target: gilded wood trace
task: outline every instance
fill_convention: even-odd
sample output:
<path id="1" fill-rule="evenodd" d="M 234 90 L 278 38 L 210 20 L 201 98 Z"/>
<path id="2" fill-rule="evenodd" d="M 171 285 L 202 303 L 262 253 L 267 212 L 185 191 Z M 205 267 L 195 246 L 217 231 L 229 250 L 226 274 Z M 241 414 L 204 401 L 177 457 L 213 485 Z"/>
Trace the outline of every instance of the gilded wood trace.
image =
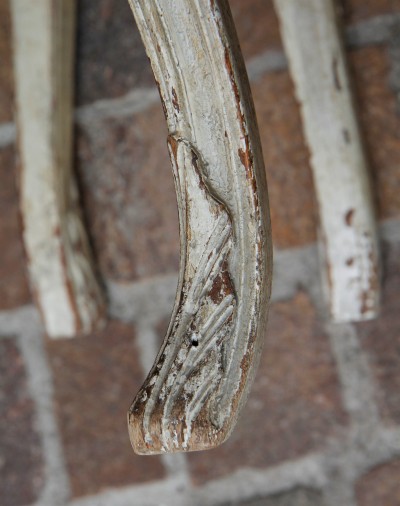
<path id="1" fill-rule="evenodd" d="M 135 451 L 141 454 L 198 450 L 211 448 L 223 442 L 231 433 L 254 376 L 264 338 L 271 279 L 271 250 L 268 202 L 263 161 L 251 96 L 243 63 L 227 2 L 202 0 L 155 1 L 131 0 L 131 5 L 158 83 L 169 131 L 168 143 L 177 193 L 181 240 L 181 265 L 176 301 L 168 332 L 154 365 L 128 413 L 130 437 Z"/>

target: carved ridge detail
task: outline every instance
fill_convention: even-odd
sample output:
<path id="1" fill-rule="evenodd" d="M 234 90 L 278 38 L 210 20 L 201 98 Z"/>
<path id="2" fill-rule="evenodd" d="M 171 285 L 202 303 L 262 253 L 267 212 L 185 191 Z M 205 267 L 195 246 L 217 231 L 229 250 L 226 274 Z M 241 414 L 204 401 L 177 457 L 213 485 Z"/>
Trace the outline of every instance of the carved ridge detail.
<path id="1" fill-rule="evenodd" d="M 204 179 L 200 156 L 189 142 L 171 137 L 169 143 L 178 192 L 184 203 L 182 221 L 185 225 L 185 230 L 181 231 L 184 237 L 193 235 L 199 237 L 199 229 L 207 218 L 209 226 L 208 233 L 192 247 L 188 241 L 185 245 L 184 282 L 178 307 L 167 336 L 167 343 L 160 357 L 168 355 L 168 359 L 160 362 L 140 391 L 131 409 L 132 414 L 138 413 L 144 402 L 143 423 L 143 439 L 150 445 L 154 444 L 152 432 L 152 418 L 154 413 L 162 412 L 161 439 L 161 450 L 188 449 L 192 425 L 221 380 L 224 367 L 224 358 L 220 352 L 221 347 L 229 345 L 228 340 L 234 325 L 237 302 L 235 290 L 229 272 L 229 257 L 232 247 L 232 224 L 226 207 L 216 200 Z"/>

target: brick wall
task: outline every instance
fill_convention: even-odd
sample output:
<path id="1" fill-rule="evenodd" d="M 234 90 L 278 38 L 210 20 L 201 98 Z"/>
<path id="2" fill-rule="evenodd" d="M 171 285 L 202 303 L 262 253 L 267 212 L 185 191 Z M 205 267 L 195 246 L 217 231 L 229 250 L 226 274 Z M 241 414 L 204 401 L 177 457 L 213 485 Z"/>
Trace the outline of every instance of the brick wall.
<path id="1" fill-rule="evenodd" d="M 163 506 L 400 506 L 400 99 L 400 0 L 340 0 L 349 60 L 373 178 L 381 231 L 384 272 L 383 310 L 378 320 L 361 324 L 332 325 L 327 321 L 321 295 L 316 246 L 317 213 L 307 150 L 271 0 L 230 0 L 250 77 L 262 139 L 270 194 L 275 255 L 273 298 L 263 357 L 249 401 L 230 441 L 212 452 L 156 457 L 137 457 L 130 449 L 126 426 L 126 410 L 153 360 L 167 327 L 176 287 L 179 251 L 176 203 L 166 145 L 166 128 L 153 78 L 126 0 L 79 0 L 76 115 L 76 168 L 82 191 L 83 206 L 102 278 L 108 290 L 111 320 L 103 332 L 82 339 L 50 341 L 46 338 L 29 294 L 19 229 L 15 175 L 15 126 L 13 122 L 10 27 L 6 0 L 0 0 L 0 502 L 1 506 Z"/>

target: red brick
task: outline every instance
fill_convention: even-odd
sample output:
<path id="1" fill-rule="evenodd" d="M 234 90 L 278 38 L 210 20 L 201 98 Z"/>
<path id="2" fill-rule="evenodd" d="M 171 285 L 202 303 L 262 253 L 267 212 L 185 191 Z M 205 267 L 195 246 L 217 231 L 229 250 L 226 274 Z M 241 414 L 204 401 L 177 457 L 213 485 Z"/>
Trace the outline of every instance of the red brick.
<path id="1" fill-rule="evenodd" d="M 265 347 L 256 379 L 247 404 L 236 428 L 228 441 L 214 450 L 212 456 L 206 453 L 188 454 L 192 479 L 197 485 L 226 475 L 240 468 L 264 468 L 300 456 L 322 447 L 329 438 L 339 433 L 346 420 L 341 403 L 337 376 L 328 340 L 316 316 L 315 311 L 307 295 L 300 293 L 290 302 L 274 303 L 271 308 Z"/>
<path id="2" fill-rule="evenodd" d="M 271 50 L 282 49 L 279 26 L 272 0 L 230 0 L 230 5 L 243 54 L 246 60 L 266 50 Z"/>
<path id="3" fill-rule="evenodd" d="M 84 104 L 105 98 L 114 98 L 123 95 L 135 87 L 147 86 L 154 83 L 152 72 L 137 28 L 127 0 L 101 0 L 94 2 L 90 0 L 79 0 L 78 5 L 78 33 L 77 56 L 77 104 Z"/>
<path id="4" fill-rule="evenodd" d="M 315 241 L 316 237 L 316 217 L 317 209 L 315 200 L 311 169 L 309 163 L 309 153 L 304 139 L 299 108 L 294 95 L 293 85 L 287 70 L 265 75 L 262 79 L 253 84 L 252 88 L 261 138 L 266 169 L 270 200 L 273 241 L 275 246 L 279 248 L 284 248 L 302 245 Z"/>
<path id="5" fill-rule="evenodd" d="M 380 218 L 386 218 L 400 216 L 400 174 L 398 161 L 400 157 L 400 114 L 395 94 L 390 90 L 389 83 L 390 65 L 386 49 L 381 47 L 370 47 L 357 50 L 350 53 L 350 61 L 355 80 L 355 88 L 362 128 L 365 135 L 372 173 Z"/>
<path id="6" fill-rule="evenodd" d="M 361 478 L 357 484 L 356 488 L 357 492 L 357 502 L 358 506 L 398 506 L 400 503 L 400 460 L 396 460 L 390 463 L 385 464 L 373 469 Z"/>
<path id="7" fill-rule="evenodd" d="M 0 123 L 12 121 L 13 112 L 13 78 L 12 65 L 11 42 L 11 24 L 9 8 L 9 1 L 1 1 L 0 4 L 0 81 Z"/>
<path id="8" fill-rule="evenodd" d="M 345 13 L 345 18 L 347 22 L 354 22 L 364 20 L 376 16 L 387 14 L 400 13 L 400 4 L 398 0 L 339 0 L 340 4 L 338 5 L 342 5 Z"/>
<path id="9" fill-rule="evenodd" d="M 90 126 L 90 131 L 81 131 L 78 140 L 79 163 L 78 167 L 83 189 L 83 200 L 88 222 L 100 268 L 103 276 L 121 280 L 134 279 L 177 271 L 179 263 L 179 240 L 177 207 L 172 172 L 166 145 L 167 133 L 160 103 L 145 112 L 132 117 L 110 120 Z"/>
<path id="10" fill-rule="evenodd" d="M 362 343 L 369 355 L 371 368 L 377 383 L 377 399 L 383 418 L 389 423 L 400 424 L 400 324 L 399 299 L 400 277 L 400 245 L 390 247 L 386 245 L 386 250 L 383 256 L 384 264 L 384 274 L 383 293 L 380 317 L 374 320 L 358 324 L 358 328 Z"/>
<path id="11" fill-rule="evenodd" d="M 18 201 L 16 182 L 15 154 L 13 147 L 0 150 L 0 241 L 1 246 L 0 250 L 0 309 L 9 309 L 29 302 L 30 298 L 28 284 L 25 269 L 25 259 L 23 251 L 22 240 L 19 218 Z"/>
<path id="12" fill-rule="evenodd" d="M 39 437 L 35 429 L 35 408 L 28 391 L 26 376 L 23 360 L 16 345 L 15 340 L 10 338 L 0 337 L 0 477 L 0 494 L 2 506 L 17 506 L 30 504 L 37 500 L 43 484 L 43 461 Z"/>
<path id="13" fill-rule="evenodd" d="M 107 487 L 117 487 L 164 478 L 164 470 L 159 457 L 144 458 L 135 455 L 130 446 L 127 427 L 126 414 L 132 400 L 144 379 L 144 375 L 140 366 L 132 326 L 113 321 L 103 331 L 88 337 L 70 340 L 59 340 L 48 342 L 47 347 L 54 374 L 56 407 L 72 489 L 73 496 L 79 496 L 95 493 Z"/>

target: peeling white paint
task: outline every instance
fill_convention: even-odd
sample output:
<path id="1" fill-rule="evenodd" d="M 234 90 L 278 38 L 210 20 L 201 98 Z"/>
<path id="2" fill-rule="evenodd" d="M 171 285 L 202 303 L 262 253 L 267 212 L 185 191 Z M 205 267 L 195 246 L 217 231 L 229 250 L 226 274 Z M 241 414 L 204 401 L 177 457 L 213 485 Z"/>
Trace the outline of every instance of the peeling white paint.
<path id="1" fill-rule="evenodd" d="M 79 332 L 88 332 L 103 322 L 104 305 L 101 292 L 92 268 L 88 242 L 78 207 L 78 195 L 71 171 L 72 157 L 72 107 L 75 0 L 12 0 L 11 5 L 13 23 L 14 59 L 18 121 L 18 133 L 21 163 L 20 184 L 20 202 L 24 240 L 32 289 L 42 314 L 48 335 L 52 337 L 70 337 Z"/>
<path id="2" fill-rule="evenodd" d="M 321 262 L 331 314 L 334 321 L 358 321 L 375 317 L 378 313 L 380 293 L 379 282 L 379 254 L 373 202 L 367 165 L 352 97 L 344 52 L 337 25 L 333 0 L 274 0 L 280 19 L 284 44 L 301 109 L 306 138 L 311 154 L 311 163 L 318 200 L 321 229 Z"/>
<path id="3" fill-rule="evenodd" d="M 142 388 L 150 392 L 145 407 L 134 401 L 129 413 L 129 428 L 133 448 L 139 453 L 159 453 L 163 448 L 170 452 L 210 448 L 223 442 L 232 430 L 254 375 L 263 341 L 271 282 L 271 241 L 266 184 L 261 150 L 249 88 L 245 78 L 245 71 L 229 19 L 228 4 L 217 0 L 209 3 L 196 0 L 159 1 L 130 0 L 131 5 L 158 83 L 170 133 L 169 144 L 177 191 L 181 237 L 181 263 L 177 298 L 168 332 L 153 369 Z M 242 360 L 248 360 L 249 368 L 242 367 Z M 153 444 L 145 444 L 151 436 Z"/>

